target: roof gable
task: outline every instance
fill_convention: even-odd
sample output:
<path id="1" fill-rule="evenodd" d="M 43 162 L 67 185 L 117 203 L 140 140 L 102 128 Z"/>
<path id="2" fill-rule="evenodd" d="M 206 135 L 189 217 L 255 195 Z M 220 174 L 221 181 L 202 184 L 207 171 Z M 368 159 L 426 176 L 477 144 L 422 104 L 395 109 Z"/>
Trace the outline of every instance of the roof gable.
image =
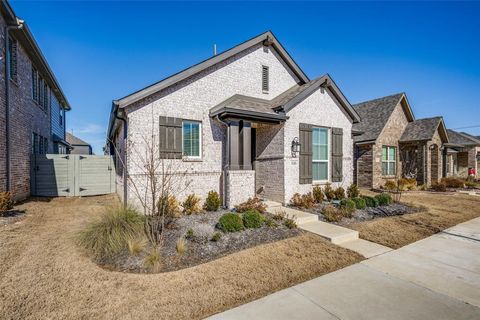
<path id="1" fill-rule="evenodd" d="M 67 142 L 71 145 L 75 146 L 89 146 L 91 145 L 70 133 L 66 132 L 66 137 L 65 137 Z"/>
<path id="2" fill-rule="evenodd" d="M 396 107 L 400 103 L 409 123 L 414 120 L 414 116 L 407 99 L 406 95 L 403 93 L 396 94 L 363 102 L 353 105 L 354 110 L 359 114 L 361 121 L 353 125 L 353 130 L 360 133 L 359 135 L 354 137 L 354 142 L 374 142 L 380 135 Z"/>
<path id="3" fill-rule="evenodd" d="M 480 145 L 480 139 L 477 137 L 472 136 L 464 132 L 459 132 L 449 129 L 447 129 L 448 134 L 450 142 L 454 144 L 465 145 Z"/>
<path id="4" fill-rule="evenodd" d="M 296 85 L 271 100 L 262 99 L 240 95 L 235 95 L 215 106 L 210 111 L 210 115 L 215 116 L 228 109 L 233 109 L 251 112 L 257 112 L 277 116 L 279 119 L 286 120 L 285 114 L 292 109 L 318 89 L 321 87 L 329 91 L 335 98 L 341 106 L 344 113 L 354 122 L 358 122 L 360 118 L 343 94 L 328 74 L 308 82 L 302 85 Z"/>
<path id="5" fill-rule="evenodd" d="M 445 127 L 444 122 L 442 117 L 434 117 L 430 118 L 420 119 L 410 122 L 405 129 L 400 140 L 401 142 L 418 141 L 432 140 L 436 132 L 438 131 L 443 143 L 449 142 L 448 135 Z"/>
<path id="6" fill-rule="evenodd" d="M 260 43 L 262 43 L 267 46 L 272 46 L 276 51 L 287 67 L 304 83 L 309 82 L 309 78 L 306 75 L 291 57 L 285 49 L 276 38 L 271 31 L 267 31 L 232 48 L 181 71 L 154 84 L 147 87 L 122 98 L 114 102 L 116 104 L 121 108 L 131 104 L 158 92 L 166 88 L 192 76 L 229 58 L 239 53 Z"/>

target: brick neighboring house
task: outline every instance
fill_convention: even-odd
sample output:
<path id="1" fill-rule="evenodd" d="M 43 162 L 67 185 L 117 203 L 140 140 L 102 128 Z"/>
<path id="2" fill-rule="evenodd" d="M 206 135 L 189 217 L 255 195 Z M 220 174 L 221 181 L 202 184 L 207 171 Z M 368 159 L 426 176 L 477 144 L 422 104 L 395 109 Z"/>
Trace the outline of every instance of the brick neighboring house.
<path id="1" fill-rule="evenodd" d="M 185 172 L 190 183 L 187 189 L 176 195 L 180 200 L 192 192 L 204 199 L 210 189 L 221 193 L 226 205 L 230 207 L 256 195 L 283 203 L 287 203 L 295 192 L 305 193 L 311 191 L 313 185 L 329 182 L 346 187 L 352 183 L 353 149 L 352 124 L 360 120 L 358 115 L 330 77 L 326 75 L 313 80 L 309 79 L 277 40 L 271 32 L 266 32 L 237 46 L 139 91 L 113 102 L 108 133 L 107 150 L 116 156 L 117 190 L 120 196 L 129 202 L 135 201 L 131 183 L 123 183 L 128 175 L 143 182 L 144 176 L 138 165 L 139 158 L 142 152 L 133 152 L 132 145 L 136 149 L 145 147 L 144 139 L 152 134 L 159 143 L 162 158 L 171 158 L 179 172 Z"/>
<path id="2" fill-rule="evenodd" d="M 446 176 L 452 176 L 456 177 L 467 178 L 469 168 L 473 168 L 476 173 L 476 178 L 480 177 L 479 171 L 480 169 L 480 138 L 471 135 L 464 132 L 459 132 L 449 129 L 447 129 L 450 142 L 446 146 L 445 154 L 446 160 Z"/>
<path id="3" fill-rule="evenodd" d="M 414 116 L 406 95 L 402 93 L 360 103 L 353 106 L 362 120 L 353 126 L 354 134 L 355 163 L 354 170 L 354 180 L 360 187 L 377 188 L 384 185 L 386 181 L 405 176 L 416 177 L 418 184 L 430 185 L 438 181 L 442 176 L 443 161 L 442 156 L 443 145 L 448 142 L 448 137 L 442 117 L 437 117 L 415 120 Z"/>
<path id="4" fill-rule="evenodd" d="M 32 152 L 43 153 L 66 152 L 65 131 L 65 111 L 71 109 L 59 85 L 40 50 L 26 23 L 18 18 L 7 1 L 3 0 L 0 3 L 0 25 L 2 61 L 0 65 L 0 151 L 0 191 L 11 191 L 16 199 L 22 199 L 30 196 L 30 156 Z"/>
<path id="5" fill-rule="evenodd" d="M 79 138 L 67 132 L 66 135 L 66 140 L 69 145 L 70 145 L 69 149 L 69 153 L 71 154 L 75 154 L 92 155 L 93 153 L 91 145 Z"/>

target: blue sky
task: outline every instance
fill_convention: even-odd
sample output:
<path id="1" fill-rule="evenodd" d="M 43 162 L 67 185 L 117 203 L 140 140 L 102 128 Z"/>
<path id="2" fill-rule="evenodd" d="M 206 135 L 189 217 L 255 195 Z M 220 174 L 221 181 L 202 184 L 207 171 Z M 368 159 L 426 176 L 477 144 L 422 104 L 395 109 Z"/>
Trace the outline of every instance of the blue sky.
<path id="1" fill-rule="evenodd" d="M 351 103 L 355 103 L 403 91 L 407 93 L 414 112 L 417 118 L 443 115 L 449 128 L 477 126 L 463 130 L 480 136 L 480 3 L 470 2 L 410 2 L 406 3 L 388 2 L 243 2 L 132 2 L 12 1 L 12 5 L 18 16 L 25 19 L 56 75 L 73 108 L 67 115 L 67 129 L 92 144 L 96 153 L 100 153 L 105 137 L 111 102 L 211 56 L 214 42 L 220 52 L 267 30 L 272 30 L 310 79 L 329 72 Z"/>

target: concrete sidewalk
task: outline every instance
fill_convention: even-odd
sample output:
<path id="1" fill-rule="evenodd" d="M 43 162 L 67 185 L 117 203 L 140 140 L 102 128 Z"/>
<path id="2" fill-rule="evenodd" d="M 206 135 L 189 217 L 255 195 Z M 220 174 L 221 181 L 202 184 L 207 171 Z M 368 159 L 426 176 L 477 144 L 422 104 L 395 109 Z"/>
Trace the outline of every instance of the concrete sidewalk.
<path id="1" fill-rule="evenodd" d="M 380 255 L 343 269 L 275 293 L 247 304 L 214 316 L 210 319 L 392 319 L 480 319 L 480 217 L 444 231 L 438 234 L 393 251 Z"/>

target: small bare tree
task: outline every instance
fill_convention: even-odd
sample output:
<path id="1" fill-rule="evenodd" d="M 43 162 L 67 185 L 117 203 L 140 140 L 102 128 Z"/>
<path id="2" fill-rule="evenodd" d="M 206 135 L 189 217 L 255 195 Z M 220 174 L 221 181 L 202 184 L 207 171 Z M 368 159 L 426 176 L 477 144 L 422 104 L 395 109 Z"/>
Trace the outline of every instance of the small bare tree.
<path id="1" fill-rule="evenodd" d="M 414 153 L 415 150 L 407 147 L 400 147 L 399 153 L 400 157 L 401 165 L 401 170 L 399 173 L 398 169 L 395 176 L 395 190 L 392 191 L 394 202 L 400 202 L 405 187 L 404 183 L 404 179 L 417 179 L 418 169 L 416 163 L 416 156 L 414 157 L 409 153 Z"/>
<path id="2" fill-rule="evenodd" d="M 179 194 L 189 187 L 191 181 L 187 181 L 187 171 L 180 168 L 182 162 L 177 159 L 162 159 L 159 144 L 159 137 L 156 133 L 156 123 L 154 119 L 153 108 L 152 115 L 148 134 L 141 134 L 141 143 L 131 141 L 127 142 L 124 150 L 125 154 L 132 154 L 136 155 L 128 161 L 122 158 L 120 153 L 114 142 L 110 141 L 114 148 L 116 155 L 121 162 L 126 172 L 126 180 L 122 183 L 128 183 L 128 187 L 132 192 L 135 199 L 142 208 L 145 215 L 145 223 L 144 228 L 146 236 L 152 245 L 160 247 L 163 241 L 163 232 L 165 228 L 173 219 L 177 218 L 180 212 L 176 208 L 178 204 L 175 199 L 175 194 Z M 133 172 L 131 175 L 126 165 L 130 164 Z"/>

